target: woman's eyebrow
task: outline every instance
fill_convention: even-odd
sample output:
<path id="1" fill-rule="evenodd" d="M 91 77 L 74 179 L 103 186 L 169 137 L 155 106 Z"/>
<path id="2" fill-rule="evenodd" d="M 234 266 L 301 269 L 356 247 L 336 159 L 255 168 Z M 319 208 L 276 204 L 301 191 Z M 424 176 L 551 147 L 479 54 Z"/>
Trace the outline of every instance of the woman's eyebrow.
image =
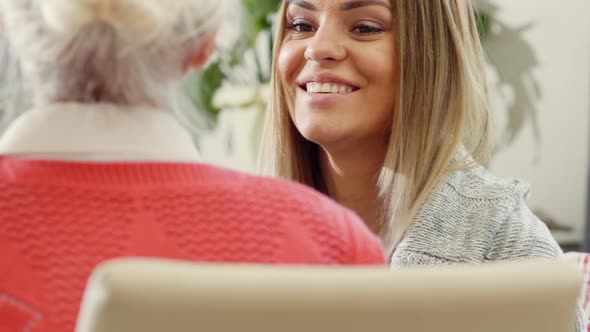
<path id="1" fill-rule="evenodd" d="M 370 6 L 381 6 L 388 9 L 391 9 L 390 5 L 384 1 L 380 0 L 357 0 L 353 1 L 349 1 L 342 4 L 341 7 L 342 10 L 351 10 L 363 7 Z M 308 1 L 304 0 L 285 0 L 288 4 L 292 4 L 312 11 L 318 11 L 317 7 Z"/>

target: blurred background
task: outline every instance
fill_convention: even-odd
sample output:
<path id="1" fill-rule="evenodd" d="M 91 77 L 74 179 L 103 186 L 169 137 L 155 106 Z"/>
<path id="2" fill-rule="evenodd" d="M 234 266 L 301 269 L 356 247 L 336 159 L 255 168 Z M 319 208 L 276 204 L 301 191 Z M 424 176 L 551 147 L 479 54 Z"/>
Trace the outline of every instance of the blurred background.
<path id="1" fill-rule="evenodd" d="M 489 60 L 488 70 L 496 122 L 497 148 L 489 165 L 490 169 L 499 176 L 523 179 L 531 184 L 532 193 L 528 204 L 540 218 L 547 223 L 564 250 L 590 250 L 590 242 L 585 234 L 590 229 L 588 189 L 589 185 L 590 119 L 590 0 L 473 0 L 477 8 L 480 32 Z M 273 39 L 272 30 L 280 0 L 225 0 L 230 2 L 230 11 L 219 35 L 219 50 L 204 73 L 192 73 L 187 83 L 187 91 L 200 113 L 207 115 L 208 131 L 197 139 L 205 161 L 246 172 L 255 172 L 259 138 L 269 93 L 268 87 Z M 1 66 L 9 61 L 3 56 Z"/>

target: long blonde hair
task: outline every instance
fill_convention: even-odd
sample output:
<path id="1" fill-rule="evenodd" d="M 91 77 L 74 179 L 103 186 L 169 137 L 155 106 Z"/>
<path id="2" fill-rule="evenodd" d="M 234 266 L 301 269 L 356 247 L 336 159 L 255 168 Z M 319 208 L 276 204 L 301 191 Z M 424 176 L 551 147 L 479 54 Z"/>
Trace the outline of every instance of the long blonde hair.
<path id="1" fill-rule="evenodd" d="M 441 181 L 452 171 L 470 166 L 467 156 L 454 158 L 463 145 L 476 162 L 484 162 L 488 157 L 492 147 L 492 124 L 489 111 L 485 74 L 485 59 L 478 33 L 473 7 L 470 0 L 394 0 L 392 4 L 397 51 L 396 58 L 399 76 L 391 78 L 399 81 L 395 106 L 388 149 L 378 183 L 380 195 L 385 204 L 384 219 L 380 234 L 388 247 L 393 248 L 399 243 L 424 202 Z M 261 171 L 305 184 L 324 192 L 319 161 L 319 147 L 306 139 L 298 132 L 290 118 L 288 108 L 292 103 L 278 74 L 277 59 L 285 37 L 285 17 L 288 4 L 283 2 L 274 55 L 271 104 L 267 115 L 262 145 Z"/>

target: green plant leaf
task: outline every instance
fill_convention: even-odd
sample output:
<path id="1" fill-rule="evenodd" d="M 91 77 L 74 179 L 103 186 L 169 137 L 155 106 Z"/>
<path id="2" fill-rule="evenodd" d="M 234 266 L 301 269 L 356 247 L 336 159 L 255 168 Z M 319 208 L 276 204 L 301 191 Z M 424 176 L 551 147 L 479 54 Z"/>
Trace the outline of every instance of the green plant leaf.
<path id="1" fill-rule="evenodd" d="M 213 100 L 215 93 L 221 86 L 225 77 L 225 76 L 221 69 L 221 65 L 219 61 L 212 63 L 204 70 L 200 72 L 195 71 L 190 74 L 187 83 L 187 92 L 197 109 L 205 113 L 212 119 L 216 120 L 220 110 L 213 105 Z"/>
<path id="2" fill-rule="evenodd" d="M 481 11 L 476 11 L 475 13 L 477 28 L 478 28 L 478 32 L 482 41 L 486 40 L 486 39 L 490 32 L 492 23 L 492 17 L 489 13 Z"/>
<path id="3" fill-rule="evenodd" d="M 268 19 L 270 15 L 278 11 L 282 0 L 242 0 L 243 11 L 242 26 L 242 35 L 227 53 L 222 54 L 218 60 L 210 64 L 204 71 L 191 73 L 187 81 L 187 92 L 196 107 L 201 111 L 209 116 L 212 120 L 216 120 L 220 110 L 213 105 L 213 99 L 217 90 L 222 86 L 227 76 L 225 70 L 230 70 L 242 63 L 244 53 L 255 46 L 257 38 L 260 32 L 271 29 L 271 24 Z"/>
<path id="4" fill-rule="evenodd" d="M 247 31 L 245 31 L 245 39 L 249 42 L 249 46 L 253 48 L 256 38 L 261 31 L 272 28 L 268 19 L 269 15 L 278 11 L 281 1 L 279 0 L 242 0 L 242 3 L 245 10 L 245 21 L 248 27 Z"/>

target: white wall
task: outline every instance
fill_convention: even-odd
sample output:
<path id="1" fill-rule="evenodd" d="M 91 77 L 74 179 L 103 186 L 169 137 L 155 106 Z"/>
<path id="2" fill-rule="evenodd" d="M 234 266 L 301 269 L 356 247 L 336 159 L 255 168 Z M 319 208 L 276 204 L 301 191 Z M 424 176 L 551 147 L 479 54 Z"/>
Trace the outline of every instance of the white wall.
<path id="1" fill-rule="evenodd" d="M 529 202 L 531 208 L 539 211 L 558 222 L 575 227 L 575 238 L 581 239 L 585 220 L 586 191 L 588 168 L 590 109 L 589 97 L 590 87 L 590 1 L 580 0 L 493 0 L 499 7 L 498 17 L 514 28 L 531 22 L 535 25 L 524 32 L 524 37 L 534 47 L 539 65 L 533 72 L 540 84 L 542 95 L 537 104 L 536 115 L 541 140 L 534 138 L 534 121 L 528 120 L 513 143 L 501 149 L 494 158 L 491 164 L 492 171 L 501 176 L 523 178 L 532 185 L 532 196 Z M 508 118 L 506 106 L 509 100 L 496 95 L 497 127 L 500 135 Z M 500 47 L 500 41 L 491 40 L 491 47 Z M 518 61 L 519 54 L 513 54 L 514 61 Z M 510 95 L 510 88 L 505 87 L 504 91 Z M 511 52 L 506 47 L 500 52 Z M 510 67 L 510 63 L 498 64 Z"/>

